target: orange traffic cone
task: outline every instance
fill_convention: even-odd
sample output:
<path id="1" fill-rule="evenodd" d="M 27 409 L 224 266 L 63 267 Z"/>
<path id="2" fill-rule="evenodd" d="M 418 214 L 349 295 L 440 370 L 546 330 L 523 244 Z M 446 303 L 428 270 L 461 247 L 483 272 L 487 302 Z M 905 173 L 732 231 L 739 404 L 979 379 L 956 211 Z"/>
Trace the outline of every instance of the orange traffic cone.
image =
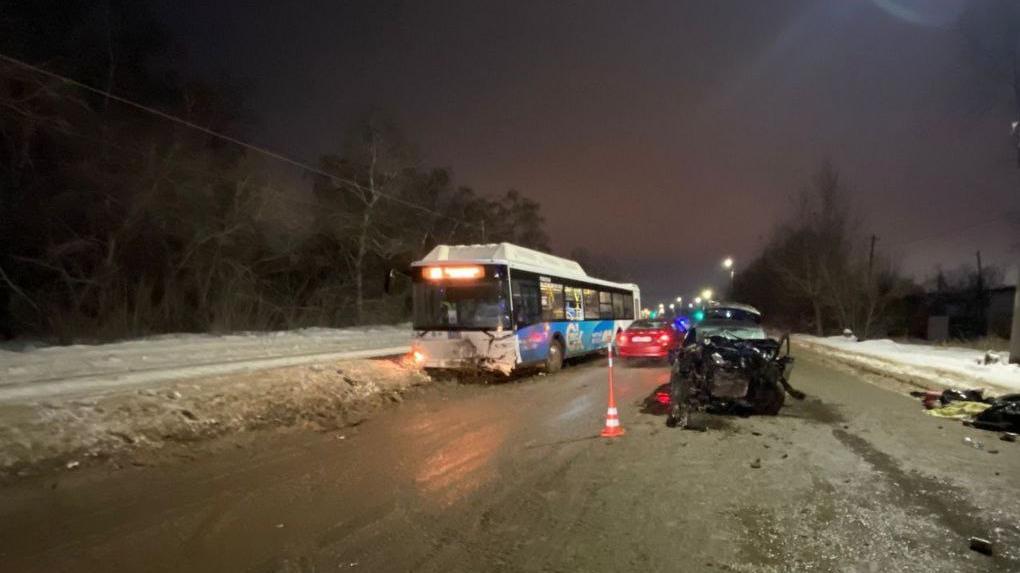
<path id="1" fill-rule="evenodd" d="M 601 437 L 618 437 L 624 435 L 625 431 L 621 426 L 615 401 L 614 393 L 613 374 L 613 352 L 612 343 L 608 348 L 608 367 L 609 393 L 607 414 L 604 428 L 600 434 Z"/>

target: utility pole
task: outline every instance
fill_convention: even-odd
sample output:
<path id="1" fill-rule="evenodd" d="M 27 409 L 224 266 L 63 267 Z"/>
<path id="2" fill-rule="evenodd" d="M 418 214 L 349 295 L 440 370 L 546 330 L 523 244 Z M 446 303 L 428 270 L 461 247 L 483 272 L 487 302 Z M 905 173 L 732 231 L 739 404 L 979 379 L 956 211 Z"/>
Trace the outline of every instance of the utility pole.
<path id="1" fill-rule="evenodd" d="M 1010 349 L 1009 362 L 1015 364 L 1020 364 L 1020 263 L 1016 268 L 1016 280 L 1010 342 Z"/>
<path id="2" fill-rule="evenodd" d="M 983 273 L 982 260 L 980 250 L 976 251 L 977 271 L 977 285 L 979 296 L 983 296 L 984 286 L 983 277 Z"/>
<path id="3" fill-rule="evenodd" d="M 976 252 L 977 274 L 977 278 L 976 282 L 977 294 L 976 303 L 977 301 L 979 332 L 976 334 L 983 336 L 987 336 L 987 323 L 985 297 L 985 287 L 983 273 L 983 267 L 980 249 Z"/>
<path id="4" fill-rule="evenodd" d="M 870 289 L 873 268 L 874 256 L 875 248 L 877 237 L 874 233 L 871 236 L 868 263 L 868 283 Z"/>

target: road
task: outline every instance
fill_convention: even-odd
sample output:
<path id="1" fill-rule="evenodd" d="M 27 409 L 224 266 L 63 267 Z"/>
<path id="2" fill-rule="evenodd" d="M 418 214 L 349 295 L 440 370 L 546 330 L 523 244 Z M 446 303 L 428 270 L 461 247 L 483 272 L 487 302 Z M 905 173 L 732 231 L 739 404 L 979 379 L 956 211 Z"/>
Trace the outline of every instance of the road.
<path id="1" fill-rule="evenodd" d="M 665 368 L 617 368 L 617 395 L 626 436 L 612 441 L 595 437 L 605 416 L 606 374 L 604 360 L 571 367 L 554 376 L 537 376 L 502 385 L 434 384 L 344 432 L 270 431 L 229 438 L 166 457 L 153 465 L 116 470 L 100 467 L 7 485 L 0 496 L 0 562 L 4 571 L 743 571 L 1020 571 L 1020 444 L 998 441 L 994 435 L 923 415 L 917 402 L 801 355 L 792 382 L 810 395 L 773 418 L 703 417 L 705 431 L 669 430 L 660 415 L 642 411 L 642 400 L 667 380 Z M 990 558 L 967 549 L 971 535 L 996 538 L 996 555 Z M 968 435 L 985 443 L 982 451 L 963 443 Z"/>

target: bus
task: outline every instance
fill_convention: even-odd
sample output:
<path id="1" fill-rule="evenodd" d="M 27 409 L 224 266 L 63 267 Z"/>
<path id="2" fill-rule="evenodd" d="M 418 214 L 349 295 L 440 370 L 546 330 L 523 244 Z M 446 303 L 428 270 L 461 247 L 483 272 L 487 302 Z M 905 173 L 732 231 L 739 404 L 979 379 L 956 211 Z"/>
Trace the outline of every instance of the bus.
<path id="1" fill-rule="evenodd" d="M 478 245 L 439 245 L 411 267 L 413 298 L 413 328 L 412 351 L 415 361 L 423 368 L 499 372 L 507 374 L 518 368 L 539 366 L 553 373 L 562 367 L 564 359 L 594 353 L 606 348 L 618 333 L 629 325 L 640 311 L 640 292 L 637 285 L 611 282 L 588 276 L 577 262 L 507 243 Z"/>

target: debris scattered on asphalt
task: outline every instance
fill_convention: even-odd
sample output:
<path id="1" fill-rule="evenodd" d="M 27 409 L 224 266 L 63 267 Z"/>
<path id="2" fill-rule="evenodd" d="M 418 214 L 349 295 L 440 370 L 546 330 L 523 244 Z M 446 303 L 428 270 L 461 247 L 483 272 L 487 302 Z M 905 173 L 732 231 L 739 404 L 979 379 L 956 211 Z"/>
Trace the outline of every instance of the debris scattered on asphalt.
<path id="1" fill-rule="evenodd" d="M 991 449 L 987 451 L 989 452 L 987 453 L 991 454 L 995 454 L 999 453 L 999 450 L 995 449 Z"/>
<path id="2" fill-rule="evenodd" d="M 976 359 L 978 364 L 986 365 L 999 364 L 1003 362 L 1001 355 L 990 350 L 987 350 L 983 357 Z"/>
<path id="3" fill-rule="evenodd" d="M 173 390 L 166 393 L 166 396 L 171 399 L 180 399 L 182 398 L 182 394 L 178 391 L 177 390 Z"/>
<path id="4" fill-rule="evenodd" d="M 1010 432 L 1005 432 L 1000 436 L 1000 440 L 1010 442 L 1016 442 L 1017 440 L 1018 434 Z"/>
<path id="5" fill-rule="evenodd" d="M 750 467 L 754 469 L 758 469 L 762 467 L 760 458 L 756 458 L 750 465 Z"/>
<path id="6" fill-rule="evenodd" d="M 937 417 L 942 418 L 962 420 L 967 420 L 981 413 L 992 406 L 984 402 L 964 401 L 954 401 L 944 406 L 927 410 L 927 414 Z"/>
<path id="7" fill-rule="evenodd" d="M 192 412 L 190 410 L 184 409 L 180 411 L 181 415 L 190 420 L 196 420 L 198 419 L 196 415 Z"/>
<path id="8" fill-rule="evenodd" d="M 752 431 L 751 434 L 754 436 L 761 436 L 762 434 L 760 432 L 756 431 Z"/>
<path id="9" fill-rule="evenodd" d="M 75 469 L 80 466 L 80 462 L 78 461 L 68 461 L 65 465 L 65 469 L 71 470 Z"/>
<path id="10" fill-rule="evenodd" d="M 782 459 L 786 459 L 790 456 L 789 455 L 785 453 L 781 456 Z"/>
<path id="11" fill-rule="evenodd" d="M 284 527 L 284 523 L 279 523 L 274 526 L 278 529 L 280 529 Z"/>
<path id="12" fill-rule="evenodd" d="M 971 446 L 977 449 L 983 449 L 984 447 L 983 443 L 970 437 L 963 437 L 963 443 L 967 445 Z"/>
<path id="13" fill-rule="evenodd" d="M 977 537 L 971 537 L 969 540 L 969 545 L 970 549 L 983 554 L 991 556 L 993 553 L 993 544 L 989 540 Z"/>
<path id="14" fill-rule="evenodd" d="M 1006 395 L 990 400 L 990 407 L 976 416 L 973 421 L 973 426 L 980 429 L 996 431 L 1006 431 L 1016 433 L 1020 432 L 1020 393 Z"/>
<path id="15" fill-rule="evenodd" d="M 932 409 L 952 403 L 961 401 L 974 402 L 988 402 L 992 401 L 984 396 L 984 389 L 962 389 L 955 388 L 939 391 L 912 391 L 909 395 L 921 398 L 926 409 Z"/>

